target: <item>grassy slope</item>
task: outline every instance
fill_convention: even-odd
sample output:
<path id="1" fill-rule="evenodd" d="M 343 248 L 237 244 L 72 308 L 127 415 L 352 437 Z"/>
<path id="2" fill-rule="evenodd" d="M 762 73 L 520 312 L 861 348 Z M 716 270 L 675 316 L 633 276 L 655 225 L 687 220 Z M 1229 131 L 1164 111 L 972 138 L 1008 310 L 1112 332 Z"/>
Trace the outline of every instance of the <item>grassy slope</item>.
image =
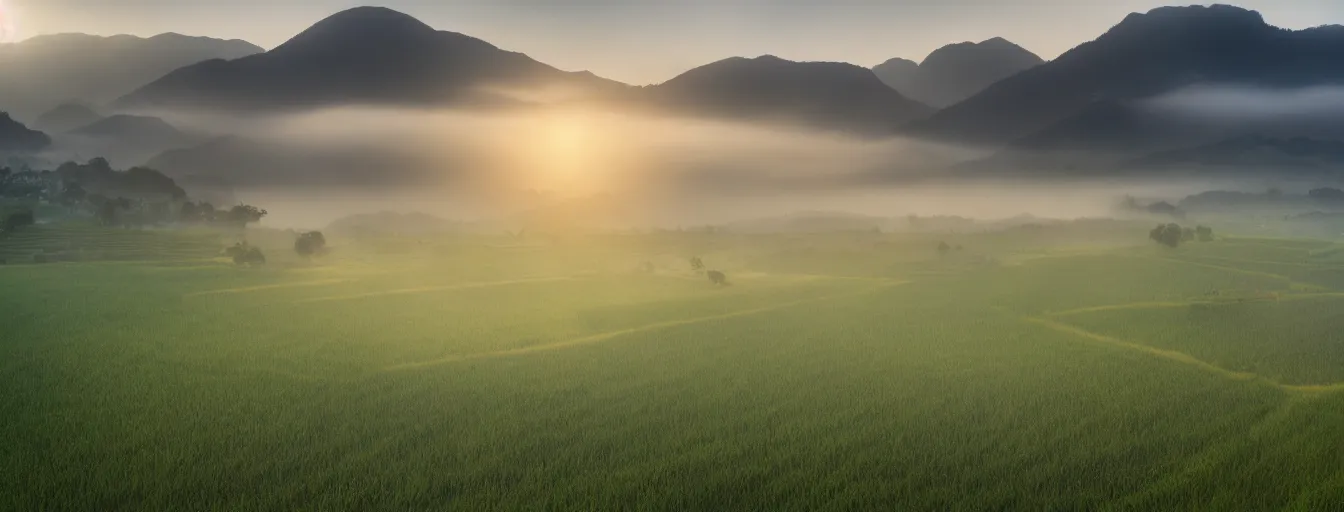
<path id="1" fill-rule="evenodd" d="M 927 240 L 780 238 L 681 239 L 593 239 L 543 251 L 468 241 L 385 252 L 344 251 L 331 265 L 244 270 L 212 264 L 89 263 L 0 268 L 0 311 L 7 311 L 0 351 L 0 439 L 0 468 L 27 468 L 0 476 L 0 508 L 289 510 L 376 509 L 941 509 L 1324 509 L 1341 504 L 1344 416 L 1342 393 L 1300 393 L 1028 322 L 1042 316 L 1068 322 L 1103 313 L 1049 316 L 1069 309 L 1131 303 L 1200 301 L 1209 290 L 1293 293 L 1292 278 L 1169 260 L 1194 255 L 1135 248 L 1033 258 L 1002 268 L 973 265 L 971 255 L 933 263 Z M 718 290 L 680 273 L 684 252 L 701 254 L 734 277 L 737 286 Z M 646 259 L 660 267 L 653 276 L 627 272 Z"/>

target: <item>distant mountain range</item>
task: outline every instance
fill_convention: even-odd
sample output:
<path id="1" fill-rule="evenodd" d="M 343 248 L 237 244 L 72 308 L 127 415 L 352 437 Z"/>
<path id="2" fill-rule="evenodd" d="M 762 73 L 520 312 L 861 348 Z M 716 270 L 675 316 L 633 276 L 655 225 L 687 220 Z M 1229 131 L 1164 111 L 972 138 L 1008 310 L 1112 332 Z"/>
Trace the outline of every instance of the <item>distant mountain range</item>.
<path id="1" fill-rule="evenodd" d="M 1344 138 L 1344 101 L 1304 114 L 1210 115 L 1184 110 L 1170 99 L 1213 86 L 1275 91 L 1344 86 L 1344 26 L 1292 31 L 1269 26 L 1256 11 L 1218 5 L 1160 8 L 1129 16 L 1099 37 L 1047 62 L 1005 39 L 948 45 L 916 63 L 895 58 L 871 70 L 842 62 L 795 62 L 771 56 L 729 58 L 694 68 L 662 84 L 636 88 L 584 72 L 567 72 L 466 35 L 436 30 L 410 16 L 386 8 L 362 7 L 336 13 L 268 52 L 242 42 L 167 35 L 153 38 L 53 36 L 0 47 L 0 109 L 10 102 L 32 107 L 33 126 L 56 136 L 58 146 L 66 136 L 101 139 L 107 152 L 135 145 L 137 159 L 162 150 L 154 161 L 176 176 L 287 183 L 342 175 L 362 184 L 390 177 L 365 175 L 369 168 L 390 166 L 348 148 L 286 149 L 256 133 L 210 141 L 183 135 L 163 120 L 120 115 L 142 109 L 203 109 L 225 113 L 270 112 L 350 105 L 509 109 L 566 101 L 675 117 L 709 118 L 748 123 L 779 123 L 868 136 L 904 135 L 998 154 L 960 167 L 982 174 L 1007 169 L 1062 173 L 1123 173 L 1179 168 L 1290 167 L 1301 169 L 1344 168 L 1336 147 Z M 0 146 L 34 148 L 45 138 L 8 118 L 0 126 Z M 329 174 L 279 176 L 299 160 L 305 168 L 337 170 Z"/>
<path id="2" fill-rule="evenodd" d="M 1107 128 L 1100 125 L 1119 112 L 1116 107 L 1199 84 L 1230 84 L 1278 88 L 1344 84 L 1344 27 L 1323 27 L 1293 32 L 1267 25 L 1258 13 L 1232 6 L 1157 8 L 1145 14 L 1132 14 L 1096 40 L 1082 45 L 1052 61 L 1004 79 L 971 98 L 947 108 L 912 127 L 910 134 L 958 142 L 1003 146 L 1022 139 L 1035 139 L 1036 147 L 1049 147 L 1042 135 L 1063 121 L 1071 127 L 1052 130 L 1060 134 L 1097 130 L 1096 143 L 1104 145 Z M 1100 115 L 1087 113 L 1097 108 L 1109 111 Z"/>
<path id="3" fill-rule="evenodd" d="M 18 43 L 0 44 L 0 110 L 8 110 L 27 121 L 64 103 L 75 102 L 91 105 L 102 105 L 155 80 L 180 67 L 210 59 L 232 59 L 261 52 L 261 48 L 241 40 L 225 40 L 169 34 L 145 38 L 126 35 L 104 37 L 81 34 L 61 34 L 35 37 Z"/>
<path id="4" fill-rule="evenodd" d="M 977 43 L 965 42 L 942 47 L 929 55 L 920 63 L 898 58 L 889 60 L 871 69 L 883 82 L 910 98 L 937 108 L 943 108 L 960 102 L 982 91 L 994 83 L 1044 63 L 1040 57 L 1003 38 L 996 38 Z"/>
<path id="5" fill-rule="evenodd" d="M 598 101 L 691 115 L 744 120 L 784 120 L 851 131 L 892 133 L 900 123 L 929 114 L 933 110 L 884 86 L 869 70 L 841 63 L 798 63 L 772 57 L 728 59 L 695 69 L 660 85 L 640 89 L 582 72 L 566 72 L 462 34 L 436 30 L 410 16 L 385 8 L 361 7 L 338 13 L 320 22 L 274 50 L 233 61 L 214 60 L 182 68 L 118 100 L 119 108 L 180 107 L 215 109 L 296 109 L 349 104 L 511 107 L 539 101 Z"/>

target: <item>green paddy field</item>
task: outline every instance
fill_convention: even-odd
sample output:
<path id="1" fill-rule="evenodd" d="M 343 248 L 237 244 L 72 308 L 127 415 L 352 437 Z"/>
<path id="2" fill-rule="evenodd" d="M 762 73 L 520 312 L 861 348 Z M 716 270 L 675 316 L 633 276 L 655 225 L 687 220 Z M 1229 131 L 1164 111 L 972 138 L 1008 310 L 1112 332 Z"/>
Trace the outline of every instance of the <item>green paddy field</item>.
<path id="1" fill-rule="evenodd" d="M 211 233 L 128 231 L 73 225 L 37 225 L 0 243 L 0 409 L 0 509 L 9 510 L 1090 510 L 1344 510 L 1344 246 L 1328 241 L 1225 237 L 1172 250 L 1147 242 L 1147 225 L 1108 224 L 1094 229 L 1046 228 L 953 235 L 857 233 L 774 235 L 666 233 L 533 239 L 485 236 L 332 240 L 331 255 L 309 263 L 276 244 L 265 268 L 238 268 L 214 255 L 224 245 Z M 733 286 L 714 287 L 685 263 L 691 255 L 728 274 Z M 934 248 L 943 240 L 964 248 L 941 257 Z"/>

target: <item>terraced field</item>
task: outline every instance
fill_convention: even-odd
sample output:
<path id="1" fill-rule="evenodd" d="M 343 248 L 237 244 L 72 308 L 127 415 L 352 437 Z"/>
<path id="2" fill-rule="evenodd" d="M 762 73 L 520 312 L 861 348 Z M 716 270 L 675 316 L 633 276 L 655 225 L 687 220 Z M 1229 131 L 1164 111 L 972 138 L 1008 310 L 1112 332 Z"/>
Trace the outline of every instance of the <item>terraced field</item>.
<path id="1" fill-rule="evenodd" d="M 113 245 L 151 240 L 168 248 L 132 261 L 0 266 L 4 336 L 0 346 L 0 438 L 0 473 L 0 508 L 20 510 L 493 510 L 497 509 L 774 510 L 1335 510 L 1344 507 L 1344 340 L 1332 267 L 1326 242 L 1231 239 L 1175 249 L 1052 244 L 988 234 L 959 236 L 964 252 L 939 258 L 934 237 L 871 234 L 796 236 L 658 235 L 594 237 L 525 244 L 484 237 L 366 243 L 335 241 L 331 257 L 313 264 L 279 257 L 267 268 L 238 268 L 209 258 L 204 236 L 119 231 L 87 234 Z M 714 287 L 683 264 L 691 254 L 728 273 L 734 286 Z"/>

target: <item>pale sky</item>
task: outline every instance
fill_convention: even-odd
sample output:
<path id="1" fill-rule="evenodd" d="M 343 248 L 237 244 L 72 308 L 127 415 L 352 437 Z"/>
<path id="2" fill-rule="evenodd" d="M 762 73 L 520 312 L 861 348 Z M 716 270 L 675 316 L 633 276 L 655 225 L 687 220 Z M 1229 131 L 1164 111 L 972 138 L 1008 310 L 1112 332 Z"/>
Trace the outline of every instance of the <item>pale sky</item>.
<path id="1" fill-rule="evenodd" d="M 145 36 L 166 32 L 244 39 L 270 49 L 331 13 L 359 5 L 381 5 L 409 13 L 436 28 L 468 34 L 566 70 L 589 70 L 606 77 L 636 84 L 658 83 L 686 70 L 725 57 L 770 54 L 793 60 L 846 61 L 870 67 L 894 56 L 920 60 L 932 50 L 949 43 L 1005 37 L 1048 59 L 1097 36 L 1132 12 L 1185 3 L 1150 0 L 817 0 L 173 0 L 1 0 L 17 39 L 45 33 L 78 32 L 106 35 L 124 33 Z M 1271 24 L 1295 29 L 1327 24 L 1344 24 L 1344 0 L 1243 0 L 1235 4 L 1260 11 Z"/>

